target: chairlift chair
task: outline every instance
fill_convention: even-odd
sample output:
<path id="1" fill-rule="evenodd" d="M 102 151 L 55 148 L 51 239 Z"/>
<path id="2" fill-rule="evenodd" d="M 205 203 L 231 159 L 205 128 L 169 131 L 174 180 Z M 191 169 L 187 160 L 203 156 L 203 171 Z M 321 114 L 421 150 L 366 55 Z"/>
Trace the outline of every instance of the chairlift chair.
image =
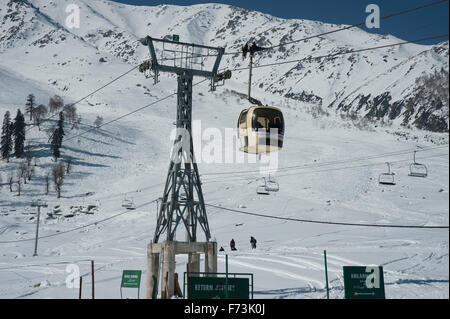
<path id="1" fill-rule="evenodd" d="M 388 171 L 387 173 L 383 173 L 379 175 L 379 184 L 384 185 L 389 185 L 394 186 L 396 185 L 395 178 L 395 173 L 392 173 L 391 170 L 391 165 L 390 163 L 386 163 L 388 167 Z"/>
<path id="2" fill-rule="evenodd" d="M 266 182 L 266 190 L 269 192 L 279 192 L 280 188 L 278 182 L 275 180 L 269 175 L 269 178 Z"/>
<path id="3" fill-rule="evenodd" d="M 122 203 L 122 207 L 127 209 L 130 210 L 134 210 L 135 208 L 135 207 L 134 203 L 132 199 L 127 199 L 127 197 L 126 195 Z"/>
<path id="4" fill-rule="evenodd" d="M 270 193 L 267 189 L 267 183 L 266 178 L 262 178 L 264 179 L 264 184 L 261 185 L 261 184 L 257 186 L 257 194 L 260 195 L 270 195 Z"/>
<path id="5" fill-rule="evenodd" d="M 414 161 L 410 166 L 410 172 L 409 176 L 411 177 L 415 177 L 424 178 L 428 177 L 428 169 L 426 165 L 418 163 L 416 160 L 416 155 L 417 151 L 415 151 L 414 154 Z"/>

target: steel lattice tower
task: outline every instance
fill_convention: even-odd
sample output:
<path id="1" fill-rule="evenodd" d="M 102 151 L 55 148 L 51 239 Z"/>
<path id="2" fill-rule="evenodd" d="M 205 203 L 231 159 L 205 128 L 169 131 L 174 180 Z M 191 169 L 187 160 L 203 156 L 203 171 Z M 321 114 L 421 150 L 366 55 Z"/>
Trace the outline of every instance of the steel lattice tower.
<path id="1" fill-rule="evenodd" d="M 193 44 L 183 43 L 146 37 L 139 42 L 149 47 L 151 60 L 143 63 L 140 68 L 141 73 L 151 69 L 156 83 L 159 77 L 159 72 L 169 72 L 177 75 L 178 88 L 177 93 L 177 117 L 176 122 L 177 132 L 172 153 L 162 200 L 158 210 L 157 221 L 153 242 L 157 244 L 163 232 L 167 232 L 167 241 L 174 241 L 178 225 L 183 224 L 186 230 L 189 242 L 196 242 L 198 225 L 202 228 L 207 241 L 211 240 L 211 235 L 206 211 L 198 167 L 196 163 L 192 135 L 192 96 L 194 75 L 211 79 L 211 90 L 215 90 L 217 83 L 230 78 L 232 72 L 217 73 L 225 49 Z M 181 50 L 169 50 L 164 48 L 162 49 L 174 54 L 174 65 L 175 66 L 159 65 L 153 42 L 158 42 L 164 45 L 170 44 L 181 48 Z M 212 71 L 193 69 L 196 60 L 211 56 L 209 51 L 214 51 L 216 59 Z M 199 50 L 209 50 L 207 55 L 197 54 Z M 176 65 L 177 58 L 181 61 L 180 65 Z M 177 53 L 181 56 L 176 58 Z"/>

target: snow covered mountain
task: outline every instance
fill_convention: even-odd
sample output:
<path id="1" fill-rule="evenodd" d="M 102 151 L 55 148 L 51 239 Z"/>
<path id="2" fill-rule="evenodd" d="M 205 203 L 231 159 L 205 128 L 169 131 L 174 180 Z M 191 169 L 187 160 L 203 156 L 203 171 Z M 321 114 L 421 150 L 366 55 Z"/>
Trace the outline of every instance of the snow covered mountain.
<path id="1" fill-rule="evenodd" d="M 238 52 L 245 43 L 255 40 L 261 46 L 271 46 L 343 27 L 317 21 L 299 20 L 286 20 L 226 5 L 214 4 L 185 7 L 162 5 L 151 7 L 139 7 L 124 5 L 108 1 L 96 1 L 0 0 L 0 51 L 4 57 L 12 55 L 28 66 L 19 73 L 30 78 L 30 68 L 38 68 L 38 64 L 49 74 L 61 74 L 68 65 L 98 64 L 99 57 L 113 57 L 132 64 L 138 64 L 148 56 L 147 51 L 136 41 L 140 38 L 149 35 L 162 38 L 175 33 L 180 35 L 183 41 L 225 47 L 228 52 Z M 302 102 L 313 103 L 329 112 L 336 112 L 345 117 L 364 119 L 376 122 L 390 123 L 439 132 L 448 132 L 448 94 L 438 95 L 436 99 L 421 99 L 417 97 L 424 87 L 416 79 L 442 71 L 448 87 L 448 41 L 432 46 L 409 44 L 402 46 L 321 59 L 307 59 L 298 63 L 255 69 L 255 86 L 265 91 Z M 369 34 L 359 28 L 346 31 L 286 46 L 258 55 L 256 65 L 326 55 L 399 42 L 394 36 Z M 33 79 L 52 86 L 63 94 L 76 83 L 85 79 L 75 79 L 69 74 L 56 78 L 42 75 Z M 66 28 L 67 6 L 73 3 L 79 6 L 81 14 L 79 30 Z M 240 55 L 227 56 L 222 66 L 233 69 L 246 66 Z M 235 72 L 233 79 L 247 83 L 247 71 Z M 0 65 L 8 67 L 8 59 L 3 58 Z M 65 60 L 64 52 L 70 52 L 71 60 Z M 42 56 L 48 56 L 48 63 L 42 64 Z"/>

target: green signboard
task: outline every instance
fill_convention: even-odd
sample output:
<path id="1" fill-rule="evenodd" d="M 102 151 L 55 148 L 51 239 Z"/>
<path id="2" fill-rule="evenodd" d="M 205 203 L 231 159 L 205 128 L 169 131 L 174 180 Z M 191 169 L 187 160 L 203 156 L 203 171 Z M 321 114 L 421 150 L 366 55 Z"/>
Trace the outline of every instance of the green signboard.
<path id="1" fill-rule="evenodd" d="M 345 299 L 385 299 L 385 292 L 383 271 L 383 267 L 377 267 L 369 266 L 365 267 L 347 266 L 348 267 L 343 267 L 344 273 Z"/>
<path id="2" fill-rule="evenodd" d="M 121 286 L 123 288 L 140 288 L 141 276 L 142 271 L 130 270 L 124 270 L 123 272 Z"/>
<path id="3" fill-rule="evenodd" d="M 189 294 L 189 299 L 226 299 L 226 278 L 204 277 L 189 277 L 189 284 L 188 288 Z M 228 299 L 250 299 L 249 282 L 249 278 L 228 278 Z"/>
<path id="4" fill-rule="evenodd" d="M 180 36 L 175 34 L 172 36 L 173 43 L 174 42 L 179 42 L 180 40 Z"/>
<path id="5" fill-rule="evenodd" d="M 134 288 L 138 289 L 138 299 L 139 299 L 141 276 L 142 272 L 139 270 L 124 270 L 123 272 L 120 291 L 121 295 L 121 298 L 123 298 L 122 292 L 122 288 Z"/>

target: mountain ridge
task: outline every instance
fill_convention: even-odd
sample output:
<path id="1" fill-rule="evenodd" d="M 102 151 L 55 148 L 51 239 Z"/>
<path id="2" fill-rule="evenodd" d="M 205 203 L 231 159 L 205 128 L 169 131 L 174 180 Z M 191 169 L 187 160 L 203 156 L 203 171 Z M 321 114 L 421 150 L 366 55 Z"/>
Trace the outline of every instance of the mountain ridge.
<path id="1" fill-rule="evenodd" d="M 136 40 L 149 34 L 163 38 L 177 32 L 186 41 L 225 47 L 228 52 L 237 52 L 223 59 L 222 65 L 232 69 L 239 68 L 247 64 L 238 53 L 242 45 L 250 41 L 255 41 L 261 46 L 272 46 L 340 28 L 345 26 L 299 19 L 291 20 L 278 18 L 258 12 L 220 4 L 200 4 L 186 7 L 166 5 L 152 6 L 135 6 L 119 4 L 111 1 L 85 1 L 11 0 L 1 0 L 0 22 L 0 48 L 4 52 L 33 45 L 42 50 L 49 42 L 57 45 L 52 48 L 56 55 L 68 45 L 67 38 L 71 37 L 74 47 L 71 52 L 77 52 L 77 45 L 90 46 L 100 55 L 109 54 L 129 64 L 137 64 L 149 57 L 148 53 Z M 430 101 L 418 100 L 412 112 L 406 106 L 422 88 L 416 80 L 440 70 L 448 71 L 448 40 L 432 46 L 427 45 L 409 44 L 367 52 L 343 54 L 318 60 L 314 57 L 381 45 L 402 42 L 394 36 L 372 34 L 358 28 L 348 30 L 263 52 L 255 58 L 255 65 L 271 64 L 280 61 L 306 59 L 292 65 L 266 67 L 254 71 L 254 86 L 279 96 L 294 99 L 300 102 L 315 103 L 331 112 L 352 114 L 358 118 L 375 122 L 379 121 L 412 128 L 418 128 L 436 132 L 448 132 L 448 94 L 432 105 Z M 69 29 L 64 27 L 66 6 L 73 3 L 79 5 L 81 12 L 81 29 Z M 234 79 L 247 83 L 247 71 L 234 72 Z M 427 108 L 430 116 L 421 118 L 419 109 Z M 377 111 L 381 104 L 386 111 L 382 112 Z M 430 117 L 436 118 L 438 123 L 429 121 Z"/>

